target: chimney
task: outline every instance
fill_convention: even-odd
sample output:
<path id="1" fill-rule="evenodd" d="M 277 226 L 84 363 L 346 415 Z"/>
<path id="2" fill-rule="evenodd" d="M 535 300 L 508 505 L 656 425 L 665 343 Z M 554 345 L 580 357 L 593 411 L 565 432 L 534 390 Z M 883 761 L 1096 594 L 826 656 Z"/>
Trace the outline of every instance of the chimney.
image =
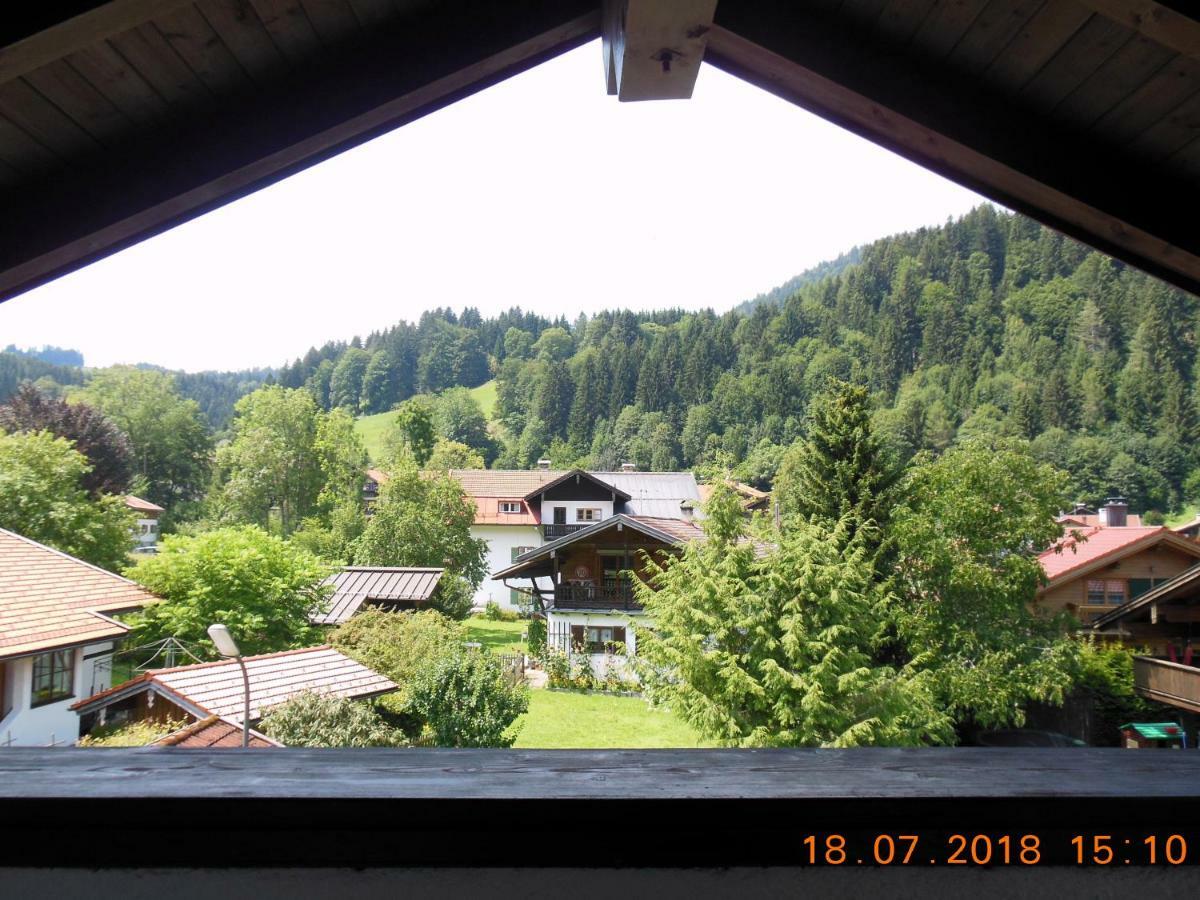
<path id="1" fill-rule="evenodd" d="M 635 464 L 631 462 L 623 462 L 621 465 L 621 472 L 633 472 L 637 470 Z"/>
<path id="2" fill-rule="evenodd" d="M 1099 511 L 1100 524 L 1109 527 L 1124 527 L 1127 525 L 1128 503 L 1124 497 L 1110 497 Z"/>
<path id="3" fill-rule="evenodd" d="M 539 458 L 537 461 L 537 465 L 539 469 L 544 470 L 549 470 L 551 465 L 551 460 L 547 458 Z"/>

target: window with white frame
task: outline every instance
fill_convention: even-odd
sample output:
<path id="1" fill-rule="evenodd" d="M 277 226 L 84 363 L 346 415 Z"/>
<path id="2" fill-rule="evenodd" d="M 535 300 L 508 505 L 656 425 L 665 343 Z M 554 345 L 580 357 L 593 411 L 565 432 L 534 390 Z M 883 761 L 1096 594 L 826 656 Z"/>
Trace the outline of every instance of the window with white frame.
<path id="1" fill-rule="evenodd" d="M 602 510 L 598 508 L 576 508 L 576 521 L 581 522 L 589 522 L 600 521 L 602 518 Z"/>
<path id="2" fill-rule="evenodd" d="M 501 501 L 499 505 L 499 511 L 503 514 L 518 514 L 522 511 L 520 501 Z"/>

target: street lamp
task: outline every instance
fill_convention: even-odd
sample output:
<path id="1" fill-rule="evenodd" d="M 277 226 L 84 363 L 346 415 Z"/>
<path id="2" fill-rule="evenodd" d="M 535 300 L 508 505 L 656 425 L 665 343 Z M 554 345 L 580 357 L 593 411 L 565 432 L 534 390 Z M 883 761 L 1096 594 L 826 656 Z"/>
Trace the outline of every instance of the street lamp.
<path id="1" fill-rule="evenodd" d="M 250 689 L 248 672 L 239 648 L 226 626 L 222 624 L 213 624 L 208 627 L 207 631 L 218 651 L 223 657 L 235 659 L 239 664 L 243 678 L 244 692 L 244 709 L 242 735 L 242 748 L 249 748 L 250 714 Z"/>

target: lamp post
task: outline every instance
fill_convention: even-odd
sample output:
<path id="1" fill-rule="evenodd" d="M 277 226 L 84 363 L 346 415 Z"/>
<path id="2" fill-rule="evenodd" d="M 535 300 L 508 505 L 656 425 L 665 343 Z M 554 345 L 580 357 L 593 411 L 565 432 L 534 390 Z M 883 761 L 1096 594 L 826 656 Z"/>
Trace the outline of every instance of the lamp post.
<path id="1" fill-rule="evenodd" d="M 243 679 L 244 693 L 244 707 L 242 737 L 242 748 L 249 748 L 250 714 L 250 689 L 248 672 L 239 648 L 225 625 L 221 624 L 213 624 L 208 627 L 207 631 L 218 651 L 223 657 L 235 659 L 240 667 Z"/>

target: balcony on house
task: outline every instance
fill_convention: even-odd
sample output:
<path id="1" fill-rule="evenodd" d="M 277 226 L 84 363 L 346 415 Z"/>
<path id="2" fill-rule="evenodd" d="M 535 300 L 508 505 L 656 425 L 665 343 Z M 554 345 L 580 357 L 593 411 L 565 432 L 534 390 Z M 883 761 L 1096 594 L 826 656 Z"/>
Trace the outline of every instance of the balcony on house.
<path id="1" fill-rule="evenodd" d="M 1144 656 L 1134 657 L 1134 682 L 1137 693 L 1145 698 L 1195 712 L 1200 712 L 1200 668 L 1166 659 Z"/>
<path id="2" fill-rule="evenodd" d="M 632 585 L 626 583 L 607 585 L 581 584 L 559 584 L 554 587 L 553 607 L 562 610 L 603 610 L 642 611 L 643 607 L 637 600 Z"/>
<path id="3" fill-rule="evenodd" d="M 544 540 L 549 541 L 564 537 L 579 531 L 588 526 L 595 523 L 589 522 L 566 524 L 568 523 L 543 523 L 542 526 Z"/>

